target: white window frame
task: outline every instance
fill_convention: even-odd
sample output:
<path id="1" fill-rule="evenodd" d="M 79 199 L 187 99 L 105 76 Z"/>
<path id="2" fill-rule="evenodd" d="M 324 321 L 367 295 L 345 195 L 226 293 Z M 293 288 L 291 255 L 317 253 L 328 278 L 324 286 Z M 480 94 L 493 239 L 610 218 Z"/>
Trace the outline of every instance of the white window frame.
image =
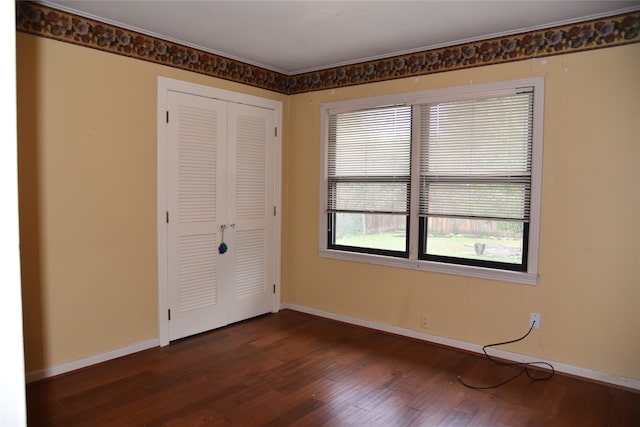
<path id="1" fill-rule="evenodd" d="M 536 285 L 539 276 L 538 267 L 540 228 L 540 211 L 542 183 L 543 127 L 544 103 L 544 77 L 532 78 L 454 87 L 348 100 L 321 104 L 321 169 L 319 215 L 319 256 L 327 258 L 405 268 L 532 285 Z M 402 258 L 332 249 L 328 249 L 327 216 L 326 212 L 328 179 L 327 173 L 328 163 L 328 115 L 344 112 L 393 104 L 403 104 L 407 105 L 464 100 L 482 96 L 498 96 L 512 94 L 520 87 L 533 87 L 534 93 L 533 116 L 532 165 L 531 199 L 527 271 L 523 272 L 429 261 L 418 259 L 418 200 L 413 193 L 410 214 L 409 257 Z M 414 158 L 412 166 L 412 176 L 418 176 L 415 172 L 419 160 Z M 418 185 L 412 185 L 412 192 L 418 192 Z M 416 143 L 417 132 L 414 133 L 412 144 Z"/>

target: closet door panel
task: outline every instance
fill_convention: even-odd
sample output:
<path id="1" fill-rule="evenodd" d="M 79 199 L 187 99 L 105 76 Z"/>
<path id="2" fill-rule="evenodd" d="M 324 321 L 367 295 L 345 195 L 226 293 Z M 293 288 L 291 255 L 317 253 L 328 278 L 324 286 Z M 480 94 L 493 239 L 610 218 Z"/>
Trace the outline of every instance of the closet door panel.
<path id="1" fill-rule="evenodd" d="M 209 98 L 170 91 L 168 97 L 167 148 L 167 241 L 168 245 L 167 264 L 169 315 L 169 336 L 172 340 L 226 325 L 226 308 L 223 303 L 224 295 L 220 286 L 224 266 L 217 249 L 221 239 L 220 227 L 225 221 L 224 203 L 226 188 L 226 173 L 227 103 Z"/>
<path id="2" fill-rule="evenodd" d="M 229 103 L 229 143 L 228 147 L 229 183 L 228 188 L 229 218 L 233 225 L 230 237 L 232 242 L 231 257 L 233 289 L 229 315 L 230 323 L 272 311 L 273 307 L 274 259 L 275 244 L 274 239 L 275 175 L 274 171 L 275 153 L 275 112 L 271 110 L 234 103 Z"/>

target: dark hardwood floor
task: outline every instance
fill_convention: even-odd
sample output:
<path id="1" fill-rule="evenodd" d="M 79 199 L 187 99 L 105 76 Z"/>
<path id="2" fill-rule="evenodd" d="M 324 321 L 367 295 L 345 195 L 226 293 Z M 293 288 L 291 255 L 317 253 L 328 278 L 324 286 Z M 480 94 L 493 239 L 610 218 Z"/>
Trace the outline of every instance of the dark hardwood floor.
<path id="1" fill-rule="evenodd" d="M 176 342 L 165 348 L 156 348 L 31 384 L 27 388 L 29 426 L 374 426 L 640 426 L 640 394 L 559 375 L 549 381 L 533 382 L 523 375 L 501 388 L 485 391 L 470 390 L 456 381 L 459 374 L 469 383 L 481 385 L 497 382 L 515 372 L 513 367 L 499 367 L 479 356 L 335 322 L 288 310 L 284 310 Z"/>

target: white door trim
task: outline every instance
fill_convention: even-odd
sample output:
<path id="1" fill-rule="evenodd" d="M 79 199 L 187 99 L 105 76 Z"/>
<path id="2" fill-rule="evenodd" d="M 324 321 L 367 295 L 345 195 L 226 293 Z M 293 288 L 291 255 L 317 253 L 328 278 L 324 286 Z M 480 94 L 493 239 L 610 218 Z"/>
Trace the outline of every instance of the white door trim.
<path id="1" fill-rule="evenodd" d="M 159 339 L 161 347 L 169 344 L 168 297 L 168 275 L 166 257 L 167 252 L 166 217 L 167 208 L 166 187 L 166 154 L 167 134 L 166 130 L 167 96 L 167 91 L 173 91 L 202 96 L 274 110 L 275 114 L 275 121 L 278 131 L 275 137 L 276 150 L 275 155 L 275 189 L 274 250 L 275 254 L 274 277 L 276 291 L 273 300 L 273 312 L 279 311 L 280 307 L 281 224 L 282 152 L 282 102 L 270 99 L 230 91 L 193 83 L 186 82 L 159 76 L 157 84 L 157 220 L 157 248 L 158 304 Z"/>

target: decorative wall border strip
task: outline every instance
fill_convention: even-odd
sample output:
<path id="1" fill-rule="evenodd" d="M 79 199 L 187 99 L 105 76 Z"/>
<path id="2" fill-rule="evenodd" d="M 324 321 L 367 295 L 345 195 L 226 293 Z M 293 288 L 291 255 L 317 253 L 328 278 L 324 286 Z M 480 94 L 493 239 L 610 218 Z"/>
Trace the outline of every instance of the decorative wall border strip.
<path id="1" fill-rule="evenodd" d="M 235 60 L 93 20 L 31 2 L 17 2 L 16 27 L 18 31 L 92 48 L 211 76 L 285 94 L 294 94 L 431 74 L 462 69 L 623 45 L 640 42 L 640 15 L 638 11 L 600 19 L 431 50 L 289 76 Z"/>
<path id="2" fill-rule="evenodd" d="M 18 1 L 16 5 L 16 27 L 19 31 L 138 59 L 253 86 L 281 93 L 287 94 L 289 77 L 283 74 L 207 52 L 139 33 L 32 2 Z"/>
<path id="3" fill-rule="evenodd" d="M 491 39 L 372 61 L 291 76 L 289 83 L 289 93 L 293 94 L 365 83 L 419 76 L 474 67 L 512 62 L 538 57 L 544 57 L 640 42 L 640 12 L 627 14 L 565 26 Z"/>

